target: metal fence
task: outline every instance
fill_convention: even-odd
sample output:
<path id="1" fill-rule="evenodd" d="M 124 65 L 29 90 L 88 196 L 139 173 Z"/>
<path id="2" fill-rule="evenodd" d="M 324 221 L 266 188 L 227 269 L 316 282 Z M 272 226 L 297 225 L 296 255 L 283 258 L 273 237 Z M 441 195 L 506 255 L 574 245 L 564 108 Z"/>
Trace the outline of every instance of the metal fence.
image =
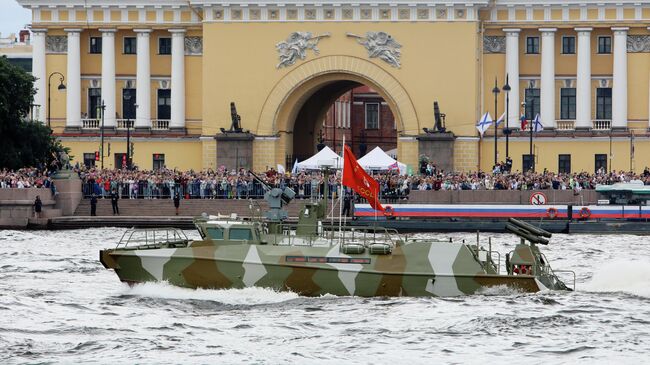
<path id="1" fill-rule="evenodd" d="M 266 190 L 264 186 L 257 181 L 235 184 L 219 182 L 214 183 L 210 182 L 192 181 L 185 183 L 178 183 L 171 181 L 160 183 L 152 183 L 148 181 L 139 181 L 134 183 L 120 182 L 111 182 L 107 190 L 105 185 L 94 182 L 85 182 L 82 186 L 83 197 L 88 198 L 94 193 L 99 197 L 108 198 L 114 188 L 122 199 L 168 199 L 173 197 L 177 191 L 183 199 L 263 199 Z M 310 183 L 282 183 L 271 186 L 281 188 L 290 187 L 296 194 L 297 199 L 323 198 L 324 190 L 324 184 Z M 406 198 L 409 194 L 403 194 L 395 190 L 384 189 L 380 194 L 380 199 L 389 202 L 393 202 Z M 333 198 L 340 185 L 330 183 L 328 187 L 328 198 Z"/>

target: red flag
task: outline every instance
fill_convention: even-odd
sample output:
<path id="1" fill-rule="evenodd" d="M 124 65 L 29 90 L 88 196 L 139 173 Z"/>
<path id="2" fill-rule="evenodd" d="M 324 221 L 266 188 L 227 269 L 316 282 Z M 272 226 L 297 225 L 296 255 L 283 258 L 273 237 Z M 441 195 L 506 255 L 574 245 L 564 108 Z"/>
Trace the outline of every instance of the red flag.
<path id="1" fill-rule="evenodd" d="M 379 187 L 379 183 L 367 174 L 364 170 L 358 163 L 352 152 L 348 146 L 344 146 L 344 164 L 342 184 L 351 188 L 367 200 L 373 209 L 381 211 L 385 211 L 378 199 Z"/>
<path id="2" fill-rule="evenodd" d="M 521 116 L 521 129 L 522 131 L 526 129 L 528 122 L 529 121 L 527 121 L 525 116 Z"/>

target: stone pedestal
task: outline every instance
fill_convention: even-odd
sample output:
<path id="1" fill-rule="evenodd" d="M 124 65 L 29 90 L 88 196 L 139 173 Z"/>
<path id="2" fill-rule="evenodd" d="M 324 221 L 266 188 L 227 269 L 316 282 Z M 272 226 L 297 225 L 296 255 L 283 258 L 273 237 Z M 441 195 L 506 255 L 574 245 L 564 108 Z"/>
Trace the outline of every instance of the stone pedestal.
<path id="1" fill-rule="evenodd" d="M 73 215 L 82 198 L 82 183 L 78 176 L 74 171 L 68 170 L 60 170 L 54 178 L 54 183 L 57 193 L 55 197 L 56 202 L 55 207 L 60 210 L 64 216 L 69 216 Z"/>
<path id="2" fill-rule="evenodd" d="M 217 148 L 216 157 L 217 167 L 224 166 L 229 169 L 240 169 L 238 168 L 252 169 L 253 165 L 253 144 L 254 136 L 249 133 L 223 133 L 215 136 Z"/>
<path id="3" fill-rule="evenodd" d="M 418 142 L 418 152 L 420 156 L 423 155 L 427 156 L 432 163 L 436 165 L 439 170 L 441 169 L 445 171 L 454 171 L 453 155 L 454 149 L 454 142 L 456 138 L 454 134 L 450 132 L 445 132 L 443 133 L 431 133 L 419 135 L 417 138 Z"/>

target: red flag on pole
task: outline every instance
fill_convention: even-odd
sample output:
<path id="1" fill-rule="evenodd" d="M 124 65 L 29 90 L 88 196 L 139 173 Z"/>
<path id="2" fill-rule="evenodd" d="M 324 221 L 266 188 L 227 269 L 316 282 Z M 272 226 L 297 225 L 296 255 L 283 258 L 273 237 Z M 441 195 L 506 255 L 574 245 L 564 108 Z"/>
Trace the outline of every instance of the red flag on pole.
<path id="1" fill-rule="evenodd" d="M 385 211 L 378 199 L 379 187 L 379 183 L 367 174 L 364 170 L 358 163 L 352 152 L 348 146 L 344 146 L 344 160 L 342 184 L 351 188 L 367 200 L 373 209 L 381 211 Z"/>

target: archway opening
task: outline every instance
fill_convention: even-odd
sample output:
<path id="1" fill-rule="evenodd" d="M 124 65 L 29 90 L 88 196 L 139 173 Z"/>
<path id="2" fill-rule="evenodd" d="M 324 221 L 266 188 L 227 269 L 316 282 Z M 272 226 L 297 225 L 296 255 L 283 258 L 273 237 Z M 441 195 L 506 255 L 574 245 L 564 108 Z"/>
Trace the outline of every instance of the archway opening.
<path id="1" fill-rule="evenodd" d="M 296 160 L 301 161 L 312 156 L 326 145 L 338 154 L 342 151 L 344 137 L 347 145 L 351 147 L 355 155 L 359 158 L 376 147 L 379 147 L 393 157 L 397 159 L 397 142 L 398 124 L 393 111 L 380 92 L 371 86 L 356 80 L 343 79 L 327 81 L 313 88 L 304 94 L 295 104 L 292 137 L 292 146 L 286 150 L 293 152 L 286 155 L 286 164 L 290 168 Z"/>

